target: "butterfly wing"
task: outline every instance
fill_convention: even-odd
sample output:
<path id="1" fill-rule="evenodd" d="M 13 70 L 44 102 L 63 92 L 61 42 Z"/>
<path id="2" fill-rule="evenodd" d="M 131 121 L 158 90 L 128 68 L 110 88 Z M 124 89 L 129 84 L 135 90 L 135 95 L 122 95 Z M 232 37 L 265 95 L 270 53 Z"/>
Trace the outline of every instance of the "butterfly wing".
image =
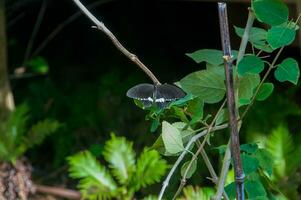
<path id="1" fill-rule="evenodd" d="M 152 106 L 153 102 L 153 97 L 154 89 L 155 89 L 154 85 L 146 83 L 144 83 L 136 85 L 128 90 L 126 94 L 128 97 L 139 100 L 141 101 L 145 108 L 150 107 Z"/>
<path id="2" fill-rule="evenodd" d="M 156 89 L 156 102 L 159 107 L 162 108 L 166 107 L 170 102 L 182 98 L 186 95 L 184 91 L 180 88 L 174 85 L 168 84 L 161 84 L 163 85 L 158 85 Z"/>

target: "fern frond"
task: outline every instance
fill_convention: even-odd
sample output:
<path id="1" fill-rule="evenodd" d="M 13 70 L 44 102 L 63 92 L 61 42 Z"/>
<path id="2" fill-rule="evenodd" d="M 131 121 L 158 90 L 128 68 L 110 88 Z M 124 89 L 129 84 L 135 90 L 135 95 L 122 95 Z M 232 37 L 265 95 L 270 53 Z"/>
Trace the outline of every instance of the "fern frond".
<path id="1" fill-rule="evenodd" d="M 156 150 L 152 150 L 144 149 L 137 162 L 137 168 L 133 183 L 135 184 L 135 189 L 137 190 L 141 188 L 141 187 L 145 187 L 152 184 L 156 182 L 159 182 L 161 177 L 165 174 L 167 168 L 167 164 L 165 160 L 161 159 L 161 158 L 159 154 Z"/>
<path id="2" fill-rule="evenodd" d="M 267 149 L 272 155 L 274 159 L 275 172 L 276 176 L 280 177 L 284 177 L 286 173 L 287 169 L 287 160 L 288 156 L 292 153 L 294 149 L 294 145 L 291 136 L 286 126 L 281 125 L 274 130 L 273 130 L 271 135 L 269 137 L 266 145 Z"/>
<path id="3" fill-rule="evenodd" d="M 197 187 L 195 188 L 191 186 L 188 186 L 183 189 L 184 197 L 178 198 L 178 200 L 210 200 L 214 193 L 213 189 L 209 188 L 201 188 Z"/>
<path id="4" fill-rule="evenodd" d="M 120 184 L 124 184 L 128 182 L 132 177 L 133 173 L 135 170 L 135 152 L 134 152 L 132 147 L 132 143 L 127 141 L 124 137 L 116 137 L 113 133 L 110 140 L 106 142 L 103 153 L 105 160 L 109 162 L 111 164 L 109 165 L 112 170 L 113 175 L 116 177 Z"/>
<path id="5" fill-rule="evenodd" d="M 25 140 L 28 147 L 32 147 L 33 145 L 37 145 L 41 143 L 44 139 L 47 136 L 53 133 L 59 128 L 61 127 L 61 125 L 58 121 L 49 119 L 45 119 L 45 120 L 39 122 L 32 126 Z"/>
<path id="6" fill-rule="evenodd" d="M 84 151 L 72 156 L 68 157 L 69 167 L 69 173 L 72 178 L 81 179 L 78 186 L 82 194 L 84 199 L 89 199 L 93 200 L 100 199 L 98 200 L 107 199 L 113 197 L 116 195 L 117 188 L 116 184 L 109 173 L 96 159 L 89 151 Z"/>

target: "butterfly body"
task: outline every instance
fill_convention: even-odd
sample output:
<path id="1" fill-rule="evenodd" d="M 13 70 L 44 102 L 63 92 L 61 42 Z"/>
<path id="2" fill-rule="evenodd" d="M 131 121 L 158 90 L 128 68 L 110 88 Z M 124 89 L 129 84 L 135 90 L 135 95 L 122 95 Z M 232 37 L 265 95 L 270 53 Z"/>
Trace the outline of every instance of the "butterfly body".
<path id="1" fill-rule="evenodd" d="M 136 99 L 141 101 L 145 108 L 150 107 L 153 105 L 157 105 L 158 107 L 162 108 L 166 107 L 169 103 L 178 99 L 182 98 L 186 95 L 184 91 L 178 87 L 174 85 L 168 84 L 160 84 L 156 85 L 145 83 L 144 83 L 136 85 L 128 90 L 126 95 L 131 98 Z"/>

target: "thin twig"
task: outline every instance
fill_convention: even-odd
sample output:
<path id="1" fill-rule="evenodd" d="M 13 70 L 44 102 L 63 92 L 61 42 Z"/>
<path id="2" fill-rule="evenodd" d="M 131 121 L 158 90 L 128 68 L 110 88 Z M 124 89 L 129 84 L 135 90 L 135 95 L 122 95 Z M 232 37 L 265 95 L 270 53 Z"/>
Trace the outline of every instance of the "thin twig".
<path id="1" fill-rule="evenodd" d="M 218 184 L 216 196 L 215 195 L 214 200 L 220 200 L 224 191 L 224 187 L 225 181 L 227 176 L 231 161 L 230 141 L 229 141 L 226 149 L 223 161 L 223 163 L 220 175 L 218 180 Z"/>
<path id="2" fill-rule="evenodd" d="M 185 148 L 169 172 L 166 178 L 163 183 L 161 190 L 159 194 L 158 200 L 161 200 L 167 187 L 172 176 L 178 166 L 184 158 L 192 144 L 196 142 L 198 139 L 207 134 L 208 134 L 208 130 L 205 130 L 201 132 L 192 137 L 185 147 Z M 224 129 L 228 127 L 228 124 L 221 124 L 223 125 L 216 126 L 211 129 L 211 131 L 215 131 Z"/>
<path id="3" fill-rule="evenodd" d="M 47 7 L 48 2 L 47 0 L 43 0 L 39 13 L 37 17 L 36 23 L 35 24 L 30 38 L 26 49 L 24 57 L 23 64 L 27 61 L 30 56 L 34 41 L 39 30 Z"/>
<path id="4" fill-rule="evenodd" d="M 183 177 L 177 191 L 174 196 L 173 199 L 174 199 L 179 195 L 186 183 L 187 175 L 191 168 L 193 163 L 197 158 L 198 156 L 201 152 L 202 151 L 206 141 L 207 141 L 210 136 L 210 134 L 207 134 L 204 139 L 203 141 L 196 152 L 192 157 L 192 158 L 189 163 L 183 175 Z M 226 103 L 226 101 L 225 99 L 215 115 L 214 119 L 212 121 L 208 127 L 207 130 L 208 133 L 210 133 L 212 128 L 214 125 L 219 115 Z"/>
<path id="5" fill-rule="evenodd" d="M 111 31 L 105 26 L 103 22 L 99 21 L 86 7 L 78 0 L 73 0 L 74 2 L 82 11 L 96 26 L 95 28 L 96 28 L 106 34 L 117 48 L 118 49 L 127 57 L 141 68 L 149 77 L 153 82 L 156 85 L 161 83 L 159 81 L 155 76 L 139 59 L 136 55 L 130 52 L 122 45 Z"/>
<path id="6" fill-rule="evenodd" d="M 244 200 L 244 176 L 240 154 L 240 145 L 238 132 L 237 119 L 237 112 L 236 108 L 234 87 L 233 74 L 233 70 L 231 49 L 229 32 L 227 12 L 227 8 L 226 3 L 218 3 L 218 7 L 220 23 L 221 39 L 224 55 L 224 60 L 226 80 L 227 96 L 227 102 L 229 114 L 229 121 L 231 136 L 231 154 L 234 160 L 234 166 L 236 185 L 236 196 L 237 200 Z"/>
<path id="7" fill-rule="evenodd" d="M 81 199 L 81 194 L 77 191 L 72 190 L 60 187 L 47 186 L 43 185 L 34 185 L 35 191 L 36 193 L 40 193 L 49 194 L 64 198 L 68 199 L 72 199 L 77 200 Z"/>
<path id="8" fill-rule="evenodd" d="M 31 55 L 34 56 L 35 56 L 39 54 L 49 43 L 51 41 L 57 36 L 59 32 L 61 32 L 64 28 L 70 24 L 83 14 L 80 10 L 69 17 L 53 29 L 53 31 L 47 36 L 46 37 L 43 42 L 41 42 Z M 99 1 L 89 4 L 91 5 L 87 5 L 87 6 L 88 9 L 92 9 L 98 6 L 111 1 L 113 0 L 99 0 Z"/>
<path id="9" fill-rule="evenodd" d="M 250 108 L 254 103 L 259 92 L 264 82 L 270 73 L 273 68 L 274 68 L 277 61 L 284 48 L 285 47 L 281 47 L 274 59 L 273 61 L 269 66 L 269 67 L 261 81 L 254 94 L 249 105 L 246 108 L 243 113 L 241 117 L 241 120 L 245 117 Z"/>

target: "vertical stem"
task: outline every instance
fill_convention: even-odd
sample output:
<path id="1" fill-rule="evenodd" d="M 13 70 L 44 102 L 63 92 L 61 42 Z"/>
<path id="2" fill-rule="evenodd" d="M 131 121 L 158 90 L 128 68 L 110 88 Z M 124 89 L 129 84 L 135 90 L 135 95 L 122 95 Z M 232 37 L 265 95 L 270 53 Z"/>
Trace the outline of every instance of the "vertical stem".
<path id="1" fill-rule="evenodd" d="M 231 49 L 229 32 L 227 12 L 227 8 L 226 3 L 218 3 L 218 7 L 220 24 L 221 40 L 224 54 L 223 59 L 224 57 L 225 72 L 226 78 L 227 100 L 229 115 L 229 120 L 231 136 L 231 154 L 233 158 L 234 162 L 234 166 L 236 186 L 236 200 L 244 200 L 244 175 L 242 167 L 242 164 L 240 156 L 240 145 L 238 132 L 237 117 L 237 112 L 235 102 L 234 90 L 233 75 L 233 70 Z"/>
<path id="2" fill-rule="evenodd" d="M 13 110 L 14 108 L 14 103 L 13 96 L 11 91 L 7 74 L 7 52 L 6 47 L 7 49 L 6 42 L 6 32 L 5 7 L 4 0 L 0 0 L 0 108 L 1 112 L 7 113 L 8 112 Z"/>

